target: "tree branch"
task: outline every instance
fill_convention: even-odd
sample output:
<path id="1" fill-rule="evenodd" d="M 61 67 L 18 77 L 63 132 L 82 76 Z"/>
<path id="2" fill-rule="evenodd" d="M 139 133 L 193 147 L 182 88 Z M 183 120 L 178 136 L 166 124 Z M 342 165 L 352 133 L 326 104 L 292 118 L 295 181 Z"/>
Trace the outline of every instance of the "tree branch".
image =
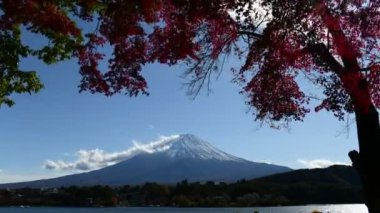
<path id="1" fill-rule="evenodd" d="M 342 60 L 345 69 L 350 72 L 353 71 L 359 71 L 360 67 L 356 57 L 354 53 L 353 54 L 354 48 L 350 44 L 340 25 L 339 20 L 336 19 L 331 13 L 329 9 L 326 4 L 322 1 L 321 1 L 317 7 L 318 12 L 321 16 L 327 28 L 332 36 L 333 41 L 336 45 L 343 42 L 344 45 L 338 47 L 338 53 Z"/>
<path id="2" fill-rule="evenodd" d="M 343 74 L 344 70 L 344 68 L 334 57 L 329 51 L 325 44 L 321 43 L 316 43 L 318 44 L 308 44 L 306 48 L 312 55 L 316 56 L 321 59 L 322 59 L 323 62 L 326 63 L 331 70 L 339 75 Z"/>
<path id="3" fill-rule="evenodd" d="M 263 35 L 253 32 L 249 31 L 238 31 L 237 33 L 241 35 L 245 35 L 252 36 L 258 38 L 263 38 Z"/>

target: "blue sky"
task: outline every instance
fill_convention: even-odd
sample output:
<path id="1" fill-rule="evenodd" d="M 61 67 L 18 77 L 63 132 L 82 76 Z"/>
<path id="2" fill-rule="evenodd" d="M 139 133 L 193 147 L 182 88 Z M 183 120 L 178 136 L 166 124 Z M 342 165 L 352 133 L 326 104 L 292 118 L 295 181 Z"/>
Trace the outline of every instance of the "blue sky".
<path id="1" fill-rule="evenodd" d="M 105 97 L 99 94 L 78 93 L 78 86 L 80 79 L 76 59 L 48 66 L 34 59 L 24 59 L 20 66 L 26 70 L 37 70 L 46 87 L 40 93 L 32 95 L 13 95 L 16 105 L 11 108 L 0 107 L 0 183 L 59 176 L 82 171 L 75 170 L 48 170 L 44 168 L 47 160 L 68 163 L 78 161 L 78 151 L 83 150 L 87 153 L 96 150 L 106 153 L 119 153 L 136 145 L 132 142 L 147 143 L 157 140 L 159 137 L 185 133 L 194 134 L 228 153 L 254 161 L 264 161 L 296 168 L 313 167 L 330 164 L 332 162 L 349 163 L 347 152 L 357 148 L 355 125 L 350 126 L 351 131 L 347 135 L 344 122 L 339 122 L 331 114 L 324 112 L 308 114 L 304 122 L 292 123 L 290 130 L 286 129 L 276 130 L 266 126 L 260 127 L 260 123 L 254 121 L 252 113 L 244 102 L 244 96 L 239 94 L 240 88 L 231 82 L 232 78 L 228 66 L 238 66 L 238 62 L 233 59 L 228 61 L 220 77 L 212 82 L 210 95 L 205 90 L 194 100 L 186 94 L 186 88 L 182 87 L 186 80 L 180 77 L 186 68 L 183 64 L 172 67 L 156 64 L 145 66 L 143 72 L 148 82 L 150 95 L 133 98 L 122 95 L 116 95 L 112 97 Z M 24 38 L 25 42 L 33 46 L 39 46 L 45 42 L 39 37 L 28 33 Z M 305 87 L 314 92 L 312 87 Z"/>
<path id="2" fill-rule="evenodd" d="M 0 182 L 9 182 L 59 176 L 81 171 L 75 170 L 48 170 L 42 167 L 47 160 L 67 162 L 74 162 L 79 157 L 75 154 L 80 150 L 91 150 L 98 149 L 108 153 L 120 152 L 134 146 L 133 142 L 146 143 L 156 140 L 161 136 L 169 136 L 174 134 L 189 133 L 194 134 L 228 153 L 254 161 L 264 161 L 296 168 L 310 167 L 331 162 L 349 163 L 347 152 L 357 148 L 355 125 L 351 126 L 349 134 L 344 133 L 345 123 L 337 121 L 332 115 L 325 112 L 309 114 L 303 123 L 292 123 L 290 130 L 285 129 L 277 130 L 261 126 L 254 119 L 239 92 L 240 88 L 232 83 L 228 69 L 211 85 L 212 91 L 208 96 L 204 90 L 195 100 L 186 95 L 186 89 L 181 85 L 187 81 L 179 77 L 186 67 L 180 65 L 172 67 L 157 64 L 149 65 L 144 68 L 144 74 L 149 84 L 150 96 L 140 96 L 133 98 L 122 95 L 116 95 L 109 98 L 98 94 L 78 93 L 79 75 L 76 60 L 62 62 L 48 67 L 33 59 L 23 60 L 21 67 L 28 69 L 38 70 L 45 87 L 38 95 L 14 95 L 16 105 L 11 108 L 3 106 L 0 110 Z M 235 65 L 231 61 L 229 65 Z"/>

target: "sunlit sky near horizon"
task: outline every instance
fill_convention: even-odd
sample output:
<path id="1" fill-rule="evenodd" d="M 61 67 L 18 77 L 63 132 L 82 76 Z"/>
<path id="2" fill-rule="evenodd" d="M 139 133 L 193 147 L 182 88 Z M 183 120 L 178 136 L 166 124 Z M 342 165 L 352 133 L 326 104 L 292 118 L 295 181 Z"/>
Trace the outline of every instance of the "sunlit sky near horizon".
<path id="1" fill-rule="evenodd" d="M 252 113 L 244 102 L 244 96 L 239 94 L 240 88 L 231 82 L 232 78 L 227 67 L 220 77 L 212 82 L 210 95 L 205 90 L 194 99 L 186 95 L 186 88 L 182 87 L 186 80 L 180 77 L 186 67 L 180 65 L 172 67 L 156 64 L 146 66 L 143 72 L 148 81 L 150 96 L 140 96 L 133 98 L 122 95 L 107 97 L 98 94 L 78 93 L 79 76 L 76 61 L 72 60 L 49 66 L 44 65 L 32 59 L 23 60 L 22 67 L 31 70 L 37 70 L 46 87 L 40 93 L 33 95 L 14 95 L 16 105 L 11 108 L 3 106 L 0 110 L 0 183 L 45 178 L 80 172 L 79 170 L 48 170 L 43 167 L 47 160 L 62 161 L 68 163 L 78 161 L 78 150 L 102 150 L 107 153 L 116 153 L 134 147 L 134 142 L 147 143 L 157 140 L 160 136 L 168 136 L 176 134 L 191 133 L 209 142 L 223 151 L 252 161 L 267 162 L 288 166 L 294 169 L 312 167 L 332 162 L 349 163 L 347 152 L 357 148 L 355 125 L 351 126 L 349 133 L 345 132 L 345 122 L 340 122 L 331 114 L 324 112 L 309 114 L 303 122 L 293 122 L 290 129 L 275 130 L 254 121 Z M 232 59 L 229 65 L 235 65 Z"/>

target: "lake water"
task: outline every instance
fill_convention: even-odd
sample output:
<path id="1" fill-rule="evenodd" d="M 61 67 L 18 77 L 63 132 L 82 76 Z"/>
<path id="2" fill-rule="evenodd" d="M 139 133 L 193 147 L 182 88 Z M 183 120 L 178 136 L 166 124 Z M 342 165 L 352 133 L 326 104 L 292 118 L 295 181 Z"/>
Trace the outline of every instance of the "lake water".
<path id="1" fill-rule="evenodd" d="M 312 205 L 308 206 L 286 207 L 275 207 L 257 208 L 253 207 L 247 208 L 168 208 L 164 207 L 154 208 L 89 208 L 55 208 L 43 207 L 39 208 L 33 207 L 29 208 L 11 207 L 4 207 L 0 208 L 0 213 L 152 213 L 215 213 L 254 213 L 256 210 L 260 213 L 312 213 L 315 209 L 324 213 L 368 213 L 366 206 L 358 204 L 359 205 Z"/>

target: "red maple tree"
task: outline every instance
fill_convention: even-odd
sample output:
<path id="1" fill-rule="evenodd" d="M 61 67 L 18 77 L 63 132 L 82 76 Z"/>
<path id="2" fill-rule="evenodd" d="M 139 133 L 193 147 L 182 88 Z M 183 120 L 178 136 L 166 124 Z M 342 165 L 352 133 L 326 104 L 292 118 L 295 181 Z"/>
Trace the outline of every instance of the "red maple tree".
<path id="1" fill-rule="evenodd" d="M 345 113 L 355 113 L 360 153 L 353 150 L 350 154 L 354 166 L 362 176 L 366 203 L 371 213 L 380 212 L 380 175 L 375 171 L 379 169 L 377 162 L 377 144 L 380 140 L 379 118 L 376 108 L 380 107 L 379 46 L 380 30 L 380 1 L 374 0 L 220 0 L 207 1 L 199 0 L 69 0 L 62 1 L 44 0 L 2 0 L 0 4 L 1 11 L 0 26 L 0 80 L 0 103 L 12 103 L 8 96 L 15 92 L 37 92 L 42 86 L 35 74 L 19 70 L 17 64 L 21 57 L 33 55 L 48 63 L 72 57 L 79 58 L 80 72 L 83 77 L 80 86 L 80 90 L 112 95 L 116 93 L 123 93 L 133 96 L 147 92 L 147 83 L 141 73 L 143 66 L 148 63 L 161 63 L 171 65 L 184 62 L 189 66 L 190 87 L 197 91 L 218 68 L 219 62 L 225 55 L 234 54 L 242 60 L 242 66 L 232 70 L 237 83 L 244 85 L 243 90 L 247 97 L 247 103 L 254 108 L 256 119 L 276 124 L 293 120 L 302 120 L 310 110 L 310 95 L 302 91 L 297 81 L 300 76 L 306 76 L 312 83 L 323 87 L 324 97 L 320 104 L 314 107 L 316 111 L 324 109 L 331 112 L 340 119 L 344 119 Z M 20 42 L 20 26 L 26 30 L 46 36 L 51 42 L 41 49 L 32 49 Z M 98 50 L 101 45 L 113 46 L 113 55 L 108 61 L 109 65 L 108 70 L 99 70 L 98 65 L 106 56 Z M 96 22 L 97 26 L 94 32 L 85 34 L 75 23 L 79 20 L 86 22 Z"/>

